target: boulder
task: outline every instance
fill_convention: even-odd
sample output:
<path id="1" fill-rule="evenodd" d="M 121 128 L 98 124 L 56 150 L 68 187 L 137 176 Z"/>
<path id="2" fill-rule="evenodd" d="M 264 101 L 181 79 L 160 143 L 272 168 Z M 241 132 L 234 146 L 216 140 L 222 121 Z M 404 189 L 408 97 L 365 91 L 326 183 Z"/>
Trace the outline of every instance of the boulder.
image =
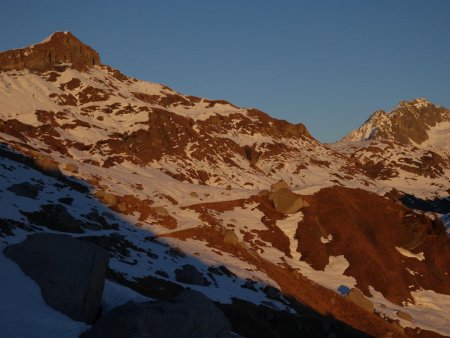
<path id="1" fill-rule="evenodd" d="M 41 206 L 41 210 L 33 212 L 22 212 L 28 219 L 31 222 L 37 225 L 46 227 L 50 229 L 63 232 L 76 233 L 84 233 L 83 227 L 85 224 L 81 221 L 72 216 L 63 205 L 59 204 L 48 204 Z"/>
<path id="2" fill-rule="evenodd" d="M 49 175 L 58 177 L 61 176 L 61 172 L 59 168 L 58 163 L 50 157 L 48 156 L 42 155 L 38 155 L 34 160 L 35 164 L 39 170 L 40 170 Z"/>
<path id="3" fill-rule="evenodd" d="M 279 212 L 286 214 L 292 214 L 297 212 L 301 209 L 310 205 L 299 195 L 294 193 L 290 190 L 286 188 L 281 188 L 269 194 L 269 199 L 273 202 L 274 208 Z"/>
<path id="4" fill-rule="evenodd" d="M 283 180 L 279 180 L 271 185 L 271 191 L 276 191 L 283 188 L 288 189 L 290 188 L 288 184 Z"/>
<path id="5" fill-rule="evenodd" d="M 169 214 L 167 210 L 166 208 L 165 210 L 165 208 L 161 206 L 156 206 L 158 207 L 154 207 L 154 210 L 158 216 L 162 217 L 166 217 L 170 215 Z"/>
<path id="6" fill-rule="evenodd" d="M 198 285 L 202 285 L 204 286 L 209 285 L 208 281 L 204 278 L 203 274 L 197 270 L 194 266 L 190 264 L 186 264 L 181 267 L 181 269 L 179 269 L 175 270 L 175 275 L 176 281 L 187 284 Z"/>
<path id="7" fill-rule="evenodd" d="M 102 197 L 104 202 L 111 206 L 115 206 L 117 203 L 117 199 L 115 195 L 111 193 L 105 192 L 104 193 Z"/>
<path id="8" fill-rule="evenodd" d="M 96 323 L 90 330 L 83 334 L 80 338 L 140 338 L 149 337 L 170 338 L 174 337 L 181 338 L 208 338 L 212 337 L 219 338 L 231 337 L 231 325 L 222 312 L 207 298 L 201 293 L 190 290 L 184 290 L 173 301 L 165 301 L 138 303 L 130 302 L 114 309 Z"/>
<path id="9" fill-rule="evenodd" d="M 78 173 L 78 166 L 75 164 L 71 163 L 67 163 L 65 166 L 65 170 L 72 173 Z"/>
<path id="10" fill-rule="evenodd" d="M 360 290 L 356 288 L 352 288 L 346 297 L 346 298 L 367 311 L 373 313 L 374 309 L 374 306 L 372 302 L 364 296 L 364 295 Z"/>
<path id="11" fill-rule="evenodd" d="M 106 272 L 108 266 L 109 256 L 108 252 L 94 244 L 64 235 L 39 233 L 30 235 L 26 240 L 18 244 L 8 246 L 3 253 L 19 265 L 23 272 L 39 285 L 43 298 L 48 305 L 75 320 L 91 323 L 95 320 L 99 312 L 100 308 Z"/>
<path id="12" fill-rule="evenodd" d="M 38 196 L 39 192 L 41 189 L 41 185 L 39 184 L 34 184 L 27 182 L 21 182 L 23 183 L 14 184 L 7 188 L 7 190 L 12 192 L 19 196 L 27 197 L 30 198 L 34 199 Z"/>
<path id="13" fill-rule="evenodd" d="M 233 230 L 229 229 L 228 229 L 224 231 L 224 239 L 223 237 L 224 242 L 229 244 L 234 245 L 238 244 L 239 240 L 238 237 Z"/>
<path id="14" fill-rule="evenodd" d="M 124 213 L 128 210 L 127 205 L 125 202 L 121 202 L 117 204 L 117 208 L 119 212 Z"/>

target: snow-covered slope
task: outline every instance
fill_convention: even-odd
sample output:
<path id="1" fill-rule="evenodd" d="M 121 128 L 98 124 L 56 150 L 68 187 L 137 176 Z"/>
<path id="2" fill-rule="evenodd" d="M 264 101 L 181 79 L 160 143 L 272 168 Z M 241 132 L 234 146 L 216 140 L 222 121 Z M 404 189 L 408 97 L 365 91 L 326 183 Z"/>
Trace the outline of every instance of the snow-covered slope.
<path id="1" fill-rule="evenodd" d="M 355 329 L 377 336 L 388 332 L 401 336 L 407 332 L 382 319 L 399 320 L 402 327 L 416 327 L 450 335 L 450 327 L 442 318 L 442 312 L 449 311 L 447 298 L 450 293 L 448 239 L 440 223 L 382 196 L 394 188 L 421 198 L 444 198 L 448 195 L 450 171 L 447 160 L 431 152 L 389 141 L 364 141 L 326 146 L 314 139 L 303 126 L 272 118 L 259 110 L 240 108 L 222 100 L 210 100 L 181 94 L 165 86 L 130 78 L 90 57 L 96 51 L 81 46 L 82 53 L 68 56 L 67 46 L 81 43 L 70 34 L 57 33 L 34 47 L 0 55 L 0 161 L 1 241 L 3 246 L 20 241 L 31 232 L 63 232 L 92 241 L 106 248 L 112 255 L 109 278 L 153 298 L 157 289 L 187 287 L 201 291 L 213 300 L 239 308 L 234 299 L 244 300 L 259 306 L 305 315 L 288 295 L 325 318 L 327 314 Z M 275 210 L 269 194 L 272 183 L 284 179 L 295 193 L 301 194 L 310 206 L 290 216 Z M 339 293 L 342 288 L 358 287 L 376 306 L 376 315 L 364 311 Z M 188 264 L 194 266 L 205 278 L 205 285 L 186 284 L 177 279 L 177 270 Z M 76 232 L 48 220 L 53 213 L 62 213 L 77 225 Z M 414 316 L 412 322 L 406 322 L 396 313 L 400 308 Z M 421 261 L 402 255 L 398 247 L 425 258 Z M 433 294 L 443 297 L 433 296 L 434 308 L 428 308 L 429 303 L 415 300 Z M 2 58 L 17 54 L 17 60 L 2 68 Z M 53 57 L 40 64 L 34 52 L 44 56 L 51 52 Z M 418 320 L 425 311 L 428 322 Z"/>

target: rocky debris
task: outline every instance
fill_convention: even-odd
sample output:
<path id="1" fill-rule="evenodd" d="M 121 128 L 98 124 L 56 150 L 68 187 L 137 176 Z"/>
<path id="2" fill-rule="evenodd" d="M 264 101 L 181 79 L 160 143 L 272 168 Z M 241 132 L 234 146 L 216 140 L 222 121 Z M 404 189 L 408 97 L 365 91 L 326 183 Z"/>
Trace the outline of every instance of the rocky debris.
<path id="1" fill-rule="evenodd" d="M 199 292 L 188 290 L 184 290 L 181 294 L 171 301 L 165 301 L 138 303 L 130 302 L 114 309 L 101 319 L 87 332 L 80 337 L 85 338 L 120 338 L 124 337 L 133 338 L 155 337 L 202 338 L 224 338 L 231 337 L 231 326 L 224 314 L 207 298 Z"/>
<path id="2" fill-rule="evenodd" d="M 292 214 L 297 212 L 301 209 L 309 206 L 308 202 L 303 199 L 300 195 L 293 193 L 290 189 L 286 188 L 280 188 L 276 190 L 269 195 L 269 199 L 273 202 L 274 208 L 279 212 L 286 214 Z"/>
<path id="3" fill-rule="evenodd" d="M 362 292 L 358 289 L 356 288 L 352 288 L 346 297 L 346 298 L 367 311 L 372 313 L 374 310 L 374 306 L 372 302 L 366 298 Z"/>
<path id="4" fill-rule="evenodd" d="M 74 199 L 70 197 L 62 197 L 58 199 L 59 202 L 63 204 L 70 205 L 68 206 L 72 205 Z"/>
<path id="5" fill-rule="evenodd" d="M 41 206 L 41 210 L 34 212 L 22 212 L 28 219 L 31 223 L 48 228 L 54 230 L 63 232 L 76 233 L 82 233 L 84 232 L 83 228 L 85 224 L 81 221 L 72 216 L 63 205 L 59 204 L 47 204 Z"/>
<path id="6" fill-rule="evenodd" d="M 257 290 L 256 287 L 257 282 L 251 279 L 247 278 L 245 282 L 240 286 L 243 288 L 247 289 L 257 292 L 259 291 Z"/>
<path id="7" fill-rule="evenodd" d="M 105 277 L 109 259 L 108 253 L 101 248 L 91 243 L 79 240 L 66 235 L 40 233 L 30 235 L 26 240 L 18 244 L 8 246 L 3 253 L 18 264 L 23 271 L 39 285 L 45 302 L 50 306 L 77 321 L 92 323 L 96 318 L 100 309 Z"/>
<path id="8" fill-rule="evenodd" d="M 98 53 L 90 47 L 84 44 L 69 32 L 56 32 L 42 42 L 25 48 L 12 50 L 7 51 L 0 53 L 0 70 L 8 71 L 13 69 L 18 70 L 25 69 L 41 71 L 49 70 L 58 65 L 64 63 L 71 63 L 73 68 L 80 70 L 84 70 L 95 65 L 100 65 L 100 58 Z"/>
<path id="9" fill-rule="evenodd" d="M 114 257 L 123 262 L 127 262 L 129 264 L 135 264 L 135 260 L 131 263 L 126 259 L 130 258 L 130 250 L 132 250 L 146 254 L 150 258 L 155 258 L 159 257 L 149 249 L 145 250 L 137 246 L 130 241 L 124 236 L 116 232 L 114 232 L 109 235 L 95 236 L 85 236 L 80 239 L 94 243 L 106 250 Z"/>
<path id="10" fill-rule="evenodd" d="M 228 277 L 229 278 L 237 278 L 237 275 L 235 274 L 231 271 L 225 266 L 223 265 L 221 265 L 217 267 L 212 266 L 208 268 L 208 272 L 212 273 L 213 274 L 223 276 L 223 275 Z"/>
<path id="11" fill-rule="evenodd" d="M 276 300 L 281 302 L 285 301 L 283 299 L 282 293 L 277 289 L 271 286 L 267 285 L 265 287 L 261 288 L 261 292 L 262 291 L 266 294 L 269 299 Z"/>
<path id="12" fill-rule="evenodd" d="M 7 190 L 12 192 L 19 196 L 21 196 L 30 198 L 35 199 L 38 195 L 42 187 L 40 184 L 34 184 L 27 182 L 21 182 L 23 183 L 14 184 L 7 188 Z"/>
<path id="13" fill-rule="evenodd" d="M 111 221 L 114 221 L 114 218 L 110 218 L 107 216 L 111 216 L 112 215 L 106 212 L 102 212 L 102 214 L 99 213 L 97 209 L 93 209 L 85 216 L 87 220 L 94 222 L 100 225 L 102 229 L 117 229 L 118 225 L 114 223 L 110 224 L 107 219 L 107 218 Z"/>
<path id="14" fill-rule="evenodd" d="M 356 145 L 341 143 L 333 146 L 333 148 L 350 158 L 357 168 L 363 171 L 368 177 L 378 180 L 386 180 L 391 178 L 398 177 L 402 174 L 427 177 L 428 178 L 439 178 L 444 176 L 449 164 L 442 156 L 432 151 L 421 149 L 409 144 L 402 144 L 398 142 L 390 140 L 364 140 L 366 141 L 357 142 Z"/>
<path id="15" fill-rule="evenodd" d="M 158 275 L 165 278 L 169 278 L 169 277 L 168 273 L 162 270 L 158 270 L 154 272 Z"/>
<path id="16" fill-rule="evenodd" d="M 14 229 L 21 229 L 28 232 L 35 231 L 35 229 L 30 225 L 25 223 L 19 222 L 15 220 L 6 218 L 0 218 L 0 238 L 3 237 L 14 236 Z"/>
<path id="17" fill-rule="evenodd" d="M 275 192 L 281 189 L 290 189 L 289 185 L 283 180 L 279 180 L 271 185 L 271 191 Z"/>
<path id="18" fill-rule="evenodd" d="M 206 286 L 210 284 L 200 271 L 198 271 L 196 267 L 190 264 L 184 264 L 180 269 L 176 269 L 175 272 L 175 277 L 176 281 L 187 284 L 198 285 Z"/>
<path id="19" fill-rule="evenodd" d="M 78 173 L 78 166 L 75 164 L 71 163 L 67 163 L 64 168 L 67 171 L 73 173 Z"/>
<path id="20" fill-rule="evenodd" d="M 114 281 L 131 289 L 143 295 L 154 299 L 163 300 L 170 300 L 179 295 L 184 289 L 184 287 L 177 283 L 165 277 L 166 272 L 161 270 L 164 278 L 160 278 L 156 276 L 151 276 L 137 277 L 130 280 L 122 274 L 110 269 L 108 271 L 108 279 Z M 157 275 L 162 276 L 158 273 Z"/>
<path id="21" fill-rule="evenodd" d="M 109 205 L 114 206 L 117 204 L 117 199 L 115 195 L 111 193 L 105 192 L 103 196 L 103 201 Z"/>

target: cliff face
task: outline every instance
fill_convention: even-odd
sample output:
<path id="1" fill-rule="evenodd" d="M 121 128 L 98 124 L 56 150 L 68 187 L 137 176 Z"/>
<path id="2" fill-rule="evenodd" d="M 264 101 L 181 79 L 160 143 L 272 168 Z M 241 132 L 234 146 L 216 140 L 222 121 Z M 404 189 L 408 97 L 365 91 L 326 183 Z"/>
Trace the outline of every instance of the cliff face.
<path id="1" fill-rule="evenodd" d="M 28 69 L 36 71 L 45 71 L 60 63 L 71 63 L 73 68 L 80 70 L 84 70 L 89 66 L 101 64 L 99 54 L 92 48 L 84 44 L 69 32 L 56 32 L 40 43 L 20 49 L 11 50 L 0 53 L 0 71 L 17 70 Z"/>

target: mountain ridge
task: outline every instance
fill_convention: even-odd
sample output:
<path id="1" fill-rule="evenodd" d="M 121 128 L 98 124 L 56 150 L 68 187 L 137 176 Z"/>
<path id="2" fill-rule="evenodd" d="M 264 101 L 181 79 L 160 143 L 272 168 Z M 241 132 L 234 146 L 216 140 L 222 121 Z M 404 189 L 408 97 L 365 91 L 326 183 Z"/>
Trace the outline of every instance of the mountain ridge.
<path id="1" fill-rule="evenodd" d="M 444 107 L 436 105 L 423 98 L 419 98 L 409 101 L 402 101 L 394 108 L 388 112 L 381 110 L 375 112 L 358 128 L 352 131 L 342 138 L 339 142 L 345 142 L 371 140 L 390 140 L 423 148 L 437 152 L 441 155 L 446 157 L 450 156 L 450 141 L 447 139 L 450 132 L 450 110 Z"/>

